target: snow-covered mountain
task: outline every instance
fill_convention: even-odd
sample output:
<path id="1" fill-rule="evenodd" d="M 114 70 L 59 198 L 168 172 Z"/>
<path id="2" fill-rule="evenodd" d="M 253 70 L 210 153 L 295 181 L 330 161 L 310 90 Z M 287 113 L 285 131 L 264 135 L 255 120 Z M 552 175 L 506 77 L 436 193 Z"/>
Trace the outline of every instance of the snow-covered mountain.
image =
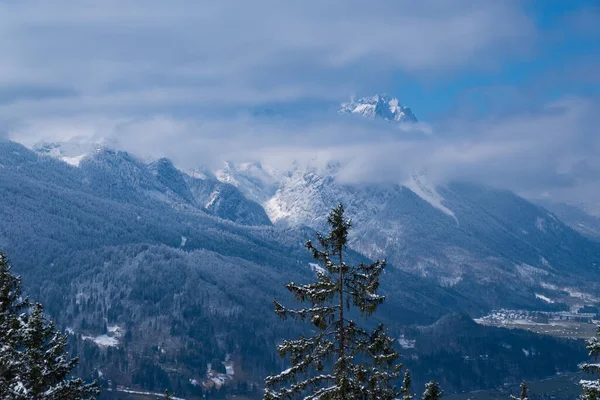
<path id="1" fill-rule="evenodd" d="M 234 164 L 228 163 L 214 174 L 219 180 L 232 184 L 249 198 L 260 203 L 273 223 L 280 226 L 306 226 L 319 230 L 326 230 L 326 217 L 330 209 L 340 202 L 345 205 L 355 224 L 351 237 L 351 247 L 370 258 L 387 258 L 393 265 L 413 274 L 431 279 L 444 286 L 450 286 L 470 296 L 475 286 L 478 296 L 503 293 L 513 302 L 536 304 L 540 302 L 532 293 L 534 287 L 539 294 L 544 284 L 562 287 L 573 283 L 567 275 L 576 280 L 578 275 L 598 274 L 599 257 L 586 249 L 597 247 L 559 220 L 554 214 L 510 192 L 476 184 L 451 182 L 441 185 L 432 184 L 424 173 L 415 173 L 406 181 L 394 183 L 342 183 L 338 178 L 341 166 L 334 162 L 325 167 L 295 165 L 288 170 L 281 171 L 256 163 Z M 411 111 L 388 96 L 376 95 L 343 105 L 342 112 L 359 114 L 368 119 L 381 118 L 390 120 L 417 121 Z"/>
<path id="2" fill-rule="evenodd" d="M 217 179 L 211 174 L 201 176 L 193 173 L 187 174 L 177 169 L 170 160 L 163 158 L 146 162 L 125 152 L 116 150 L 103 143 L 83 144 L 72 141 L 68 142 L 40 143 L 32 147 L 34 151 L 42 156 L 60 160 L 72 166 L 78 167 L 85 176 L 86 183 L 105 190 L 108 195 L 117 198 L 137 199 L 142 203 L 147 195 L 178 208 L 210 214 L 245 225 L 271 225 L 270 221 L 260 204 L 244 196 L 235 186 Z"/>
<path id="3" fill-rule="evenodd" d="M 566 285 L 565 274 L 582 275 L 597 273 L 597 256 L 581 249 L 596 246 L 561 222 L 551 213 L 510 192 L 474 184 L 458 183 L 436 186 L 428 182 L 424 175 L 416 174 L 407 182 L 400 184 L 355 184 L 338 182 L 336 178 L 337 168 L 297 168 L 272 176 L 262 169 L 260 173 L 253 169 L 252 178 L 246 178 L 244 169 L 228 166 L 216 175 L 233 183 L 244 193 L 262 200 L 262 204 L 271 221 L 276 225 L 291 226 L 305 225 L 318 230 L 326 230 L 326 217 L 329 210 L 339 202 L 345 205 L 356 226 L 351 235 L 351 247 L 371 258 L 386 258 L 394 265 L 408 272 L 436 280 L 440 284 L 454 287 L 460 290 L 473 290 L 474 285 L 509 293 L 512 301 L 536 300 L 530 290 L 545 282 L 554 285 Z M 268 174 L 268 186 L 255 178 Z M 274 193 L 273 180 L 279 181 Z M 261 191 L 261 187 L 269 187 L 268 191 Z"/>
<path id="4" fill-rule="evenodd" d="M 397 98 L 393 98 L 385 94 L 378 94 L 373 96 L 363 97 L 341 105 L 340 113 L 357 114 L 369 119 L 381 119 L 389 121 L 417 123 L 418 121 L 411 109 L 402 105 Z"/>
<path id="5" fill-rule="evenodd" d="M 600 245 L 586 240 L 556 221 L 550 213 L 511 194 L 469 185 L 435 186 L 419 175 L 406 185 L 345 184 L 337 181 L 338 166 L 334 163 L 323 169 L 298 166 L 282 174 L 259 164 L 225 165 L 218 181 L 212 174 L 184 173 L 166 159 L 145 162 L 125 152 L 104 148 L 82 157 L 77 167 L 66 162 L 59 151 L 54 157 L 34 152 L 16 143 L 0 141 L 0 249 L 9 254 L 31 297 L 44 303 L 60 328 L 67 330 L 78 353 L 85 354 L 81 375 L 100 375 L 124 385 L 149 385 L 146 389 L 157 390 L 168 385 L 168 380 L 140 380 L 139 376 L 169 376 L 165 371 L 176 371 L 176 380 L 191 381 L 206 375 L 206 364 L 233 356 L 237 370 L 256 383 L 276 368 L 276 342 L 297 332 L 287 324 L 282 324 L 272 309 L 272 297 L 285 299 L 287 281 L 306 282 L 314 278 L 313 260 L 302 244 L 315 233 L 301 224 L 322 228 L 328 209 L 342 199 L 355 221 L 352 246 L 364 254 L 385 255 L 392 261 L 382 281 L 381 291 L 388 296 L 372 323 L 383 322 L 398 337 L 406 324 L 428 324 L 453 311 L 477 316 L 499 306 L 555 306 L 537 297 L 555 298 L 552 290 L 575 285 L 572 296 L 582 296 L 586 289 L 578 275 L 582 275 L 594 286 L 600 279 L 588 262 L 600 252 Z M 428 370 L 439 363 L 435 357 L 407 358 L 412 370 Z M 509 355 L 510 371 L 493 373 L 501 378 L 530 376 L 514 369 L 515 355 Z M 553 370 L 568 363 L 541 357 L 532 360 Z M 438 342 L 437 336 L 420 337 L 411 355 L 421 355 L 420 343 Z M 349 248 L 347 263 L 368 262 L 367 258 Z M 459 374 L 479 383 L 479 368 Z M 244 196 L 242 192 L 264 204 L 276 225 L 271 224 L 262 206 Z M 459 363 L 464 354 L 463 343 L 453 350 Z M 455 390 L 473 389 L 473 383 L 460 384 Z M 471 322 L 472 337 L 480 334 L 480 328 Z M 527 341 L 537 348 L 541 340 L 531 336 Z M 464 341 L 471 351 L 481 354 L 471 341 Z M 557 352 L 555 341 L 546 346 Z M 500 329 L 504 340 L 510 331 Z M 442 332 L 451 334 L 450 328 L 445 325 Z"/>

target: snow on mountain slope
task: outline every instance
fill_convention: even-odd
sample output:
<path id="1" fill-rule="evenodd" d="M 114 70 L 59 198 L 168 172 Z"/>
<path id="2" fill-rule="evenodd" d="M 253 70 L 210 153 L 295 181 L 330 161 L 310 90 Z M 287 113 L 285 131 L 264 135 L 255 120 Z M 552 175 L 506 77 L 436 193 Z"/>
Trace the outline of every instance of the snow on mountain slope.
<path id="1" fill-rule="evenodd" d="M 115 142 L 111 139 L 102 139 L 94 142 L 84 139 L 74 138 L 70 140 L 58 142 L 47 142 L 43 141 L 37 143 L 32 146 L 32 150 L 39 154 L 48 156 L 63 161 L 68 164 L 73 166 L 78 167 L 83 159 L 89 156 L 91 156 L 106 148 L 115 148 Z"/>
<path id="2" fill-rule="evenodd" d="M 325 230 L 328 211 L 339 202 L 344 204 L 355 225 L 350 238 L 352 248 L 371 258 L 387 258 L 392 264 L 409 272 L 436 280 L 444 286 L 468 285 L 467 280 L 482 285 L 516 286 L 522 277 L 522 271 L 514 265 L 526 264 L 552 275 L 557 272 L 552 265 L 570 264 L 573 268 L 578 262 L 568 260 L 568 254 L 552 254 L 554 250 L 541 244 L 553 237 L 575 234 L 545 211 L 508 192 L 466 185 L 452 185 L 448 187 L 435 187 L 421 174 L 416 174 L 406 185 L 394 184 L 355 184 L 338 182 L 336 178 L 337 169 L 297 168 L 278 175 L 278 188 L 272 196 L 262 191 L 259 196 L 266 199 L 262 204 L 271 221 L 277 225 L 292 226 L 305 225 L 318 230 Z M 491 219 L 490 210 L 500 213 Z M 227 174 L 222 170 L 219 175 L 222 179 Z M 591 264 L 587 258 L 582 264 Z M 233 168 L 239 175 L 241 169 Z M 573 237 L 574 243 L 581 239 Z"/>
<path id="3" fill-rule="evenodd" d="M 590 249 L 595 246 L 578 235 L 546 211 L 507 191 L 497 190 L 480 185 L 456 184 L 435 185 L 422 173 L 415 173 L 408 181 L 393 183 L 357 183 L 341 182 L 336 178 L 342 166 L 318 167 L 316 162 L 302 168 L 298 162 L 289 170 L 279 171 L 257 163 L 236 164 L 228 163 L 215 174 L 219 180 L 233 184 L 246 196 L 260 202 L 273 224 L 287 226 L 306 226 L 322 231 L 327 229 L 326 217 L 330 209 L 341 202 L 355 223 L 350 239 L 351 247 L 371 258 L 387 258 L 393 265 L 411 273 L 436 280 L 440 285 L 468 288 L 474 284 L 488 291 L 526 297 L 533 302 L 540 302 L 527 287 L 519 286 L 523 279 L 523 264 L 545 274 L 546 280 L 561 279 L 570 274 L 596 274 L 596 257 Z M 339 112 L 357 114 L 369 119 L 381 118 L 391 121 L 417 121 L 411 111 L 386 95 L 375 95 L 344 104 Z M 538 280 L 530 279 L 526 284 L 537 288 Z"/>
<path id="4" fill-rule="evenodd" d="M 229 183 L 236 187 L 246 195 L 250 199 L 259 203 L 263 203 L 275 194 L 283 177 L 279 172 L 272 168 L 264 167 L 258 162 L 235 164 L 231 162 L 224 162 L 222 169 L 217 170 L 214 175 L 222 182 Z"/>
<path id="5" fill-rule="evenodd" d="M 40 154 L 46 155 L 63 161 L 73 166 L 79 166 L 81 160 L 87 156 L 92 150 L 89 146 L 78 145 L 73 143 L 45 142 L 40 142 L 33 146 L 33 150 Z"/>
<path id="6" fill-rule="evenodd" d="M 341 105 L 340 113 L 357 114 L 369 119 L 373 119 L 380 118 L 388 121 L 417 123 L 418 121 L 411 109 L 400 104 L 397 98 L 393 98 L 385 94 L 380 94 L 372 96 L 363 97 Z"/>
<path id="7" fill-rule="evenodd" d="M 455 219 L 458 224 L 458 220 L 453 211 L 446 207 L 443 203 L 444 200 L 437 191 L 434 185 L 427 181 L 427 177 L 422 173 L 414 174 L 410 180 L 404 184 L 405 186 L 434 207 Z"/>

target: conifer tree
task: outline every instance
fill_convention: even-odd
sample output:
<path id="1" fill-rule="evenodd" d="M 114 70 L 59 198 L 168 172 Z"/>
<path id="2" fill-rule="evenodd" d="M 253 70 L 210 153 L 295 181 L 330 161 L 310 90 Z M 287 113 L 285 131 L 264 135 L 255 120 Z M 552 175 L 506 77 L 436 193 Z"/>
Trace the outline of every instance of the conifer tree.
<path id="1" fill-rule="evenodd" d="M 581 398 L 583 400 L 596 400 L 600 399 L 600 364 L 596 363 L 586 363 L 581 366 L 581 369 L 585 372 L 596 375 L 598 379 L 592 380 L 581 380 L 580 383 L 583 392 Z M 596 333 L 593 337 L 586 341 L 586 347 L 589 353 L 589 356 L 596 362 L 600 353 L 600 326 L 599 326 Z"/>
<path id="2" fill-rule="evenodd" d="M 284 319 L 289 317 L 310 322 L 316 329 L 315 336 L 283 341 L 277 348 L 281 357 L 290 357 L 291 367 L 277 375 L 266 378 L 265 399 L 292 399 L 297 398 L 331 400 L 370 399 L 395 399 L 400 393 L 391 382 L 399 377 L 401 366 L 395 363 L 399 357 L 393 346 L 394 340 L 387 336 L 381 324 L 371 332 L 360 327 L 344 313 L 354 307 L 364 316 L 372 315 L 385 298 L 377 294 L 379 278 L 385 267 L 385 262 L 377 261 L 368 265 L 349 266 L 344 261 L 351 222 L 345 218 L 342 204 L 331 210 L 328 220 L 331 231 L 325 236 L 317 233 L 318 247 L 310 241 L 305 245 L 323 266 L 323 270 L 317 270 L 317 282 L 301 285 L 291 282 L 285 286 L 299 302 L 310 304 L 306 309 L 288 309 L 275 300 L 275 311 Z"/>
<path id="3" fill-rule="evenodd" d="M 443 392 L 440 387 L 438 383 L 432 380 L 433 381 L 431 381 L 425 385 L 425 390 L 422 396 L 422 400 L 438 400 L 443 396 Z"/>
<path id="4" fill-rule="evenodd" d="M 514 400 L 528 400 L 528 389 L 526 384 L 525 381 L 523 381 L 520 386 L 521 391 L 520 396 L 521 397 L 512 396 L 511 394 L 511 399 Z"/>
<path id="5" fill-rule="evenodd" d="M 22 299 L 21 286 L 20 278 L 14 276 L 11 272 L 11 266 L 4 254 L 0 252 L 0 398 L 7 397 L 10 390 L 17 377 L 22 365 L 21 358 L 18 351 L 19 343 L 19 333 L 23 324 L 23 313 L 29 305 L 28 301 Z"/>
<path id="6" fill-rule="evenodd" d="M 4 254 L 0 253 L 0 344 L 0 398 L 14 400 L 34 399 L 39 400 L 78 400 L 89 398 L 98 392 L 97 383 L 86 384 L 80 379 L 71 379 L 69 375 L 77 363 L 77 359 L 68 360 L 66 351 L 67 335 L 57 331 L 53 323 L 47 320 L 40 304 L 32 305 L 26 300 L 21 300 L 21 280 L 10 273 L 11 267 Z"/>
<path id="7" fill-rule="evenodd" d="M 402 400 L 412 400 L 413 398 L 412 394 L 411 393 L 411 375 L 409 370 L 408 369 L 405 373 L 403 382 L 402 391 L 402 396 L 403 394 Z"/>

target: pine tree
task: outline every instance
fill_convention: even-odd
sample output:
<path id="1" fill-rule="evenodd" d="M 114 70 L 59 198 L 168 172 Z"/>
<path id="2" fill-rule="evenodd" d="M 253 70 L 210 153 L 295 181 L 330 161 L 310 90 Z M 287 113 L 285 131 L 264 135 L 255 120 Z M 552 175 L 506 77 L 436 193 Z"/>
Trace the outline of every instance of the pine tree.
<path id="1" fill-rule="evenodd" d="M 600 364 L 596 363 L 586 363 L 581 366 L 581 369 L 585 372 L 599 376 L 596 380 L 581 380 L 580 383 L 583 393 L 581 397 L 582 400 L 596 400 L 600 399 Z M 597 329 L 596 335 L 586 341 L 586 347 L 589 353 L 589 356 L 596 361 L 600 353 L 600 325 Z"/>
<path id="2" fill-rule="evenodd" d="M 411 394 L 411 375 L 409 369 L 405 372 L 402 389 L 403 400 L 411 400 L 414 398 Z"/>
<path id="3" fill-rule="evenodd" d="M 431 381 L 425 385 L 425 390 L 422 396 L 422 400 L 438 400 L 443 396 L 443 392 L 440 387 L 438 383 L 432 380 L 433 381 Z"/>
<path id="4" fill-rule="evenodd" d="M 283 341 L 277 348 L 281 357 L 290 356 L 291 367 L 277 375 L 266 378 L 265 399 L 290 399 L 295 398 L 333 400 L 362 399 L 394 399 L 400 394 L 391 382 L 399 377 L 401 366 L 395 363 L 399 357 L 393 346 L 394 340 L 387 336 L 381 324 L 370 333 L 345 316 L 344 311 L 355 307 L 364 317 L 373 314 L 386 297 L 377 294 L 379 278 L 385 267 L 385 262 L 377 261 L 369 265 L 360 264 L 354 267 L 347 265 L 344 260 L 351 222 L 345 218 L 343 205 L 339 205 L 331 211 L 327 221 L 331 229 L 327 236 L 317 234 L 319 248 L 310 241 L 305 244 L 315 259 L 321 262 L 324 269 L 317 271 L 317 281 L 303 285 L 292 283 L 285 285 L 298 301 L 311 304 L 308 308 L 288 309 L 275 300 L 275 312 L 284 319 L 289 317 L 310 322 L 316 329 L 315 336 Z"/>
<path id="5" fill-rule="evenodd" d="M 511 394 L 511 399 L 514 400 L 528 400 L 528 389 L 526 384 L 525 381 L 523 381 L 520 386 L 521 392 L 520 397 L 512 396 Z"/>
<path id="6" fill-rule="evenodd" d="M 28 301 L 22 299 L 21 282 L 19 278 L 11 274 L 11 266 L 3 253 L 0 253 L 0 398 L 6 398 L 18 376 L 18 371 L 21 369 L 22 365 L 18 350 L 19 344 L 19 333 L 23 324 L 23 313 L 29 305 Z"/>
<path id="7" fill-rule="evenodd" d="M 70 379 L 69 375 L 77 363 L 77 359 L 68 360 L 66 351 L 67 335 L 57 331 L 53 323 L 47 320 L 40 304 L 32 305 L 26 300 L 21 300 L 21 280 L 10 273 L 11 267 L 5 256 L 0 252 L 0 344 L 0 362 L 0 398 L 15 400 L 27 399 L 46 400 L 78 400 L 89 398 L 98 392 L 97 383 L 86 384 L 80 379 Z"/>

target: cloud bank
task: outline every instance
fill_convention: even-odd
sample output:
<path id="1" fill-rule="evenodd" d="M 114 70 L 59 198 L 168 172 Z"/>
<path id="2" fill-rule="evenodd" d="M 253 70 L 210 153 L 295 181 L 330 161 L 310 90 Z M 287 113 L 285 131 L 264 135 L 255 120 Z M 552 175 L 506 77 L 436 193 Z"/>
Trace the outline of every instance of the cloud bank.
<path id="1" fill-rule="evenodd" d="M 146 156 L 171 158 L 183 168 L 217 164 L 225 159 L 237 161 L 257 160 L 282 166 L 291 159 L 343 160 L 340 179 L 351 181 L 402 181 L 415 170 L 424 170 L 439 183 L 451 179 L 475 180 L 515 190 L 529 196 L 551 195 L 566 201 L 584 196 L 600 204 L 600 190 L 593 190 L 599 179 L 597 98 L 560 96 L 536 107 L 519 109 L 509 115 L 447 120 L 401 129 L 391 124 L 361 121 L 336 115 L 335 105 L 356 93 L 369 93 L 392 83 L 396 75 L 425 84 L 450 82 L 458 76 L 501 70 L 508 61 L 534 57 L 542 33 L 518 1 L 422 1 L 383 0 L 367 5 L 364 1 L 344 0 L 285 2 L 272 0 L 240 1 L 121 1 L 25 1 L 0 3 L 0 129 L 11 138 L 29 145 L 41 140 L 67 140 L 80 137 L 94 142 L 111 137 L 124 149 Z M 570 22 L 590 35 L 597 35 L 597 14 L 587 12 L 570 15 Z M 597 61 L 593 56 L 580 65 L 568 65 L 571 76 L 584 76 L 574 71 L 592 70 Z M 515 86 L 502 89 L 511 100 L 522 94 Z M 558 72 L 542 77 L 546 85 L 565 75 Z M 288 118 L 269 114 L 271 110 L 287 110 Z M 586 73 L 585 85 L 594 85 L 593 74 Z"/>

